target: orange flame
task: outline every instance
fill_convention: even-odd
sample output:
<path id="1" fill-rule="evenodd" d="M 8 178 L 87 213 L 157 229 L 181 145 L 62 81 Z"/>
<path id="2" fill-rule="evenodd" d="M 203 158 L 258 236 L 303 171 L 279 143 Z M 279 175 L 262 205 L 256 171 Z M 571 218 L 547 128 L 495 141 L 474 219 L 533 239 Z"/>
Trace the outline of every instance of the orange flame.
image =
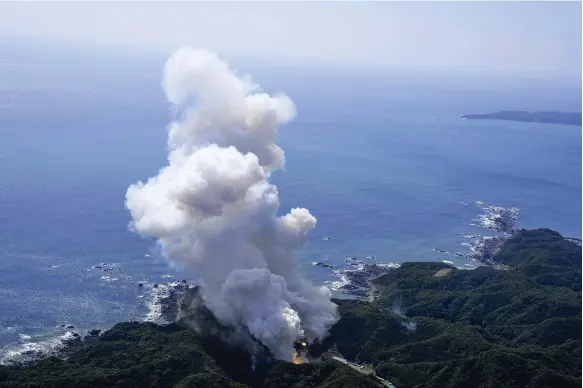
<path id="1" fill-rule="evenodd" d="M 301 364 L 306 363 L 306 359 L 301 355 L 299 353 L 295 352 L 292 357 L 292 362 L 295 364 Z"/>

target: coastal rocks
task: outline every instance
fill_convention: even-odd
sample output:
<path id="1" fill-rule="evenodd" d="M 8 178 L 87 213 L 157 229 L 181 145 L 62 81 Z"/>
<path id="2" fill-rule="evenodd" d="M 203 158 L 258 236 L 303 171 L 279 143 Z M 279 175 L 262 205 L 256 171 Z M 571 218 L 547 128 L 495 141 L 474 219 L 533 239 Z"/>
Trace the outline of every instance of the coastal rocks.
<path id="1" fill-rule="evenodd" d="M 335 266 L 328 264 L 320 262 L 315 262 L 311 263 L 315 266 L 316 266 L 324 268 L 335 268 Z"/>
<path id="2" fill-rule="evenodd" d="M 2 364 L 13 365 L 31 366 L 35 365 L 38 361 L 50 356 L 64 358 L 80 347 L 91 341 L 97 340 L 102 330 L 91 330 L 84 336 L 78 332 L 67 331 L 59 337 L 37 342 L 28 342 L 24 344 L 26 350 L 19 352 L 8 358 L 2 360 Z M 61 325 L 62 328 L 66 327 Z"/>
<path id="3" fill-rule="evenodd" d="M 515 226 L 519 218 L 520 210 L 514 207 L 508 208 L 487 205 L 481 201 L 472 202 L 480 209 L 481 213 L 473 220 L 477 222 L 471 225 L 494 232 L 495 236 L 486 236 L 475 233 L 464 235 L 465 242 L 461 245 L 468 247 L 468 252 L 458 252 L 437 248 L 432 249 L 440 255 L 451 255 L 451 260 L 440 257 L 442 262 L 452 266 L 474 268 L 479 263 L 499 269 L 509 269 L 504 265 L 496 262 L 495 258 L 501 247 L 516 231 Z M 345 258 L 345 264 L 350 268 L 335 268 L 328 264 L 315 262 L 314 265 L 331 269 L 340 280 L 325 282 L 332 290 L 357 298 L 367 298 L 372 292 L 371 280 L 386 273 L 392 268 L 400 266 L 394 263 L 386 264 L 380 262 L 370 255 L 362 260 L 356 257 L 350 256 Z M 470 203 L 460 202 L 465 206 Z M 459 260 L 464 259 L 463 265 Z M 453 259 L 454 256 L 461 259 Z"/>
<path id="4" fill-rule="evenodd" d="M 341 293 L 354 298 L 363 299 L 369 298 L 372 290 L 371 280 L 386 273 L 392 268 L 397 268 L 400 264 L 392 263 L 385 263 L 373 261 L 374 257 L 370 256 L 361 261 L 355 257 L 347 257 L 344 262 L 351 268 L 335 269 L 333 272 L 340 280 L 326 282 L 327 286 L 334 291 Z"/>
<path id="5" fill-rule="evenodd" d="M 484 236 L 476 234 L 471 234 L 466 236 L 465 236 L 468 242 L 464 244 L 469 247 L 470 252 L 468 256 L 471 260 L 490 266 L 494 268 L 503 270 L 508 269 L 508 266 L 499 263 L 495 261 L 495 257 L 504 243 L 512 236 L 509 234 L 498 236 Z"/>
<path id="6" fill-rule="evenodd" d="M 92 269 L 99 270 L 103 272 L 121 272 L 121 268 L 109 264 L 105 262 L 98 265 L 96 265 L 92 266 Z M 102 277 L 107 279 L 104 280 L 110 279 L 110 277 Z"/>
<path id="7" fill-rule="evenodd" d="M 354 267 L 356 267 L 360 265 L 362 265 L 365 263 L 361 260 L 359 260 L 355 257 L 347 257 L 345 261 L 345 263 Z"/>
<path id="8" fill-rule="evenodd" d="M 175 321 L 180 318 L 181 314 L 180 305 L 185 296 L 193 289 L 198 287 L 195 285 L 191 285 L 185 280 L 171 283 L 165 285 L 161 284 L 155 284 L 151 290 L 152 294 L 151 310 L 146 320 L 157 323 L 166 323 Z"/>
<path id="9" fill-rule="evenodd" d="M 88 331 L 83 335 L 77 332 L 66 332 L 61 341 L 60 346 L 57 346 L 55 350 L 58 356 L 63 356 L 67 354 L 75 348 L 86 342 L 98 339 L 102 333 L 102 329 L 93 329 Z"/>
<path id="10" fill-rule="evenodd" d="M 44 339 L 26 337 L 22 336 L 18 346 L 11 355 L 0 359 L 0 362 L 7 364 L 34 365 L 40 360 L 52 356 L 60 358 L 65 358 L 81 347 L 93 341 L 112 339 L 116 334 L 105 334 L 102 330 L 97 328 L 86 330 L 81 329 L 77 322 L 73 324 L 65 322 L 56 324 L 54 335 Z M 196 288 L 183 279 L 183 281 L 167 284 L 159 283 L 156 288 L 144 281 L 140 282 L 147 295 L 153 298 L 151 302 L 155 307 L 156 319 L 145 319 L 157 323 L 166 323 L 174 321 L 182 316 L 181 304 L 187 292 Z"/>
<path id="11" fill-rule="evenodd" d="M 510 208 L 506 208 L 498 206 L 487 206 L 482 208 L 482 212 L 475 221 L 478 221 L 480 226 L 493 231 L 503 233 L 513 233 L 514 226 L 518 220 L 520 213 L 519 209 L 514 207 Z"/>
<path id="12" fill-rule="evenodd" d="M 582 240 L 577 238 L 576 238 L 567 237 L 564 239 L 575 244 L 579 246 L 582 246 Z"/>
<path id="13" fill-rule="evenodd" d="M 453 252 L 437 248 L 431 249 L 441 255 L 450 255 L 465 259 L 470 262 L 460 263 L 457 259 L 456 262 L 439 258 L 444 263 L 461 267 L 475 268 L 478 263 L 500 269 L 508 269 L 507 267 L 495 261 L 494 259 L 503 243 L 513 236 L 517 231 L 515 226 L 519 219 L 520 214 L 520 210 L 514 207 L 506 208 L 500 206 L 486 205 L 485 202 L 476 200 L 472 203 L 480 209 L 480 213 L 468 225 L 488 230 L 490 235 L 484 235 L 480 233 L 462 233 L 464 240 L 461 245 L 467 247 L 468 253 Z M 462 201 L 458 202 L 466 206 L 470 204 L 468 203 Z"/>
<path id="14" fill-rule="evenodd" d="M 346 291 L 354 296 L 365 298 L 368 296 L 371 290 L 371 286 L 370 281 L 375 278 L 388 272 L 389 271 L 389 267 L 379 265 L 378 263 L 368 264 L 366 263 L 355 269 L 345 270 L 342 273 L 346 281 L 346 283 L 340 290 Z"/>
<path id="15" fill-rule="evenodd" d="M 466 257 L 466 255 L 462 253 L 458 252 L 452 252 L 445 250 L 436 248 L 432 248 L 432 250 L 441 254 L 448 255 L 454 255 L 458 257 Z"/>

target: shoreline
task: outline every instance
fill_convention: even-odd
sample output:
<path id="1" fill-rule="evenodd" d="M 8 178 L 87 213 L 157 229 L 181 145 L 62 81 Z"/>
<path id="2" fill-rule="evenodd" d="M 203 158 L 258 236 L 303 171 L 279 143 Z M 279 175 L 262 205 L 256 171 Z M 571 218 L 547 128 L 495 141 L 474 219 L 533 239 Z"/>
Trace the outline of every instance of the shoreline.
<path id="1" fill-rule="evenodd" d="M 497 263 L 493 259 L 505 242 L 521 229 L 513 229 L 519 218 L 519 210 L 515 208 L 505 208 L 497 206 L 486 205 L 480 200 L 472 202 L 481 211 L 469 225 L 493 232 L 496 236 L 488 236 L 476 233 L 466 234 L 462 246 L 466 246 L 466 252 L 451 252 L 433 247 L 433 251 L 441 255 L 453 255 L 467 262 L 458 266 L 452 261 L 439 258 L 434 261 L 428 260 L 417 262 L 440 262 L 459 269 L 472 269 L 482 265 L 504 270 L 509 268 L 501 263 Z M 403 263 L 382 261 L 373 256 L 361 258 L 354 256 L 346 256 L 341 265 L 334 265 L 321 262 L 312 262 L 312 265 L 329 271 L 329 280 L 323 282 L 333 293 L 335 299 L 356 299 L 370 302 L 375 300 L 377 290 L 374 284 L 375 279 L 398 267 Z M 144 295 L 149 301 L 145 303 L 148 310 L 145 317 L 132 321 L 168 324 L 180 319 L 180 312 L 177 305 L 190 288 L 197 287 L 194 283 L 183 280 L 164 283 L 154 283 L 140 282 L 136 284 L 145 289 Z M 85 334 L 99 330 L 103 332 L 110 328 L 101 327 L 77 332 L 77 336 L 70 338 L 55 337 L 47 341 L 52 343 L 46 350 L 32 351 L 25 348 L 11 356 L 4 356 L 0 363 L 7 363 L 14 359 L 22 358 L 30 360 L 57 355 L 66 355 L 69 349 L 75 349 L 79 342 L 83 342 Z M 110 270 L 106 263 L 92 267 L 103 270 Z M 20 346 L 34 347 L 37 342 L 31 342 Z M 466 206 L 470 203 L 461 203 Z"/>
<path id="2" fill-rule="evenodd" d="M 330 266 L 326 268 L 341 272 L 347 281 L 339 291 L 340 295 L 332 298 L 338 300 L 359 300 L 364 302 L 373 303 L 378 299 L 381 288 L 376 281 L 402 265 L 395 263 L 387 263 L 377 262 L 367 263 L 354 257 L 349 257 L 344 261 L 351 267 L 347 269 L 340 269 Z M 146 319 L 131 321 L 138 323 L 151 323 L 162 326 L 171 325 L 190 315 L 192 311 L 185 310 L 183 306 L 190 306 L 195 299 L 200 297 L 198 285 L 183 281 L 164 284 L 155 284 L 152 290 L 161 290 L 156 303 L 160 314 L 154 319 Z M 98 329 L 69 331 L 57 341 L 49 351 L 37 350 L 29 350 L 11 359 L 7 357 L 1 360 L 0 365 L 22 367 L 30 367 L 42 360 L 52 357 L 66 359 L 77 350 L 98 340 L 116 325 L 123 322 L 119 322 L 106 329 Z M 524 229 L 515 229 L 512 233 L 490 238 L 491 243 L 485 244 L 485 255 L 480 262 L 483 266 L 490 267 L 498 271 L 505 271 L 513 268 L 494 260 L 496 254 L 500 252 L 505 243 L 514 236 L 530 230 Z M 461 268 L 447 263 L 431 261 L 406 262 L 410 265 L 432 263 L 443 265 L 445 269 L 449 268 L 464 271 L 470 271 L 480 267 L 470 268 Z M 414 321 L 402 314 L 400 305 L 395 305 L 389 310 L 400 317 L 403 325 L 415 325 Z M 561 236 L 563 240 L 580 245 L 571 238 Z M 375 257 L 366 257 L 372 261 Z M 73 330 L 72 326 L 66 328 Z"/>

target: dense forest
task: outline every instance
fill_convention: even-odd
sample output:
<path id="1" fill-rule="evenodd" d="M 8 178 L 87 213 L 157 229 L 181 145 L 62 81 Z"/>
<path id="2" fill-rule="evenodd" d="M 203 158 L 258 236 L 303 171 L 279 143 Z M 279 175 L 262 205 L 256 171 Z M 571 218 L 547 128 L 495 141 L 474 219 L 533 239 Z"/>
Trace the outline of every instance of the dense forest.
<path id="1" fill-rule="evenodd" d="M 76 350 L 65 360 L 54 358 L 43 359 L 32 366 L 16 365 L 0 367 L 0 387 L 119 387 L 286 387 L 380 387 L 382 382 L 331 359 L 330 355 L 339 355 L 349 360 L 371 366 L 378 376 L 388 379 L 397 387 L 581 387 L 581 247 L 549 229 L 520 230 L 503 245 L 494 258 L 508 270 L 496 270 L 486 266 L 471 270 L 462 270 L 440 263 L 406 263 L 374 280 L 375 296 L 373 301 L 336 300 L 342 316 L 323 343 L 308 346 L 310 353 L 323 361 L 298 365 L 265 357 L 258 361 L 242 349 L 226 343 L 217 334 L 198 334 L 182 321 L 164 326 L 147 323 L 120 323 Z"/>

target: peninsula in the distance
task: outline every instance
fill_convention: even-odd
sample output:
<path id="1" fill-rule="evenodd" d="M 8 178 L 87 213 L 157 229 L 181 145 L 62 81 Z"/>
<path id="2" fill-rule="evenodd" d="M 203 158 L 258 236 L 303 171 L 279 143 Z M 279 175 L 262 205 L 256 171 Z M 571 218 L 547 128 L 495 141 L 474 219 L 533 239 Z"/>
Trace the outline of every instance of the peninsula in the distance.
<path id="1" fill-rule="evenodd" d="M 580 126 L 582 125 L 582 113 L 578 112 L 537 111 L 532 112 L 526 111 L 513 111 L 503 110 L 494 113 L 478 114 L 466 114 L 461 116 L 462 119 L 495 120 L 547 123 Z"/>

